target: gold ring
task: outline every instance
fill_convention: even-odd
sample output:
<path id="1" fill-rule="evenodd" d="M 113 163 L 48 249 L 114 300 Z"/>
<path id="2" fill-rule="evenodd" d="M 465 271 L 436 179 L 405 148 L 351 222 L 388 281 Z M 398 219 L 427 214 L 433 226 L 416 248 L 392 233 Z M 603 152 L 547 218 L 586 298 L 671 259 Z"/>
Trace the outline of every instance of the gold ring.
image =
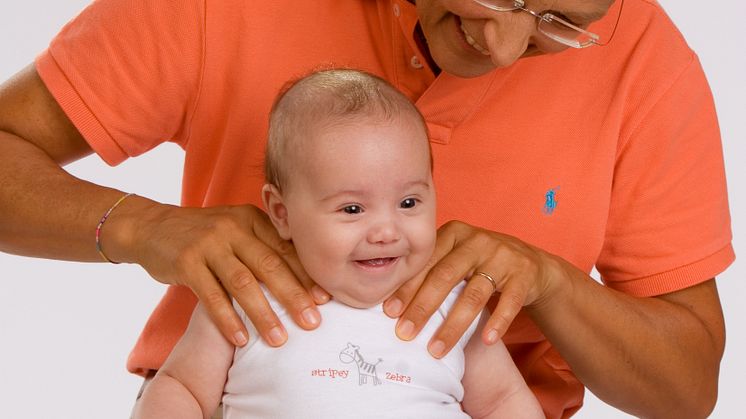
<path id="1" fill-rule="evenodd" d="M 497 286 L 496 282 L 490 275 L 486 273 L 481 271 L 477 271 L 476 273 L 475 271 L 475 275 L 479 275 L 485 278 L 491 283 L 493 288 L 493 293 L 494 295 L 497 291 Z"/>

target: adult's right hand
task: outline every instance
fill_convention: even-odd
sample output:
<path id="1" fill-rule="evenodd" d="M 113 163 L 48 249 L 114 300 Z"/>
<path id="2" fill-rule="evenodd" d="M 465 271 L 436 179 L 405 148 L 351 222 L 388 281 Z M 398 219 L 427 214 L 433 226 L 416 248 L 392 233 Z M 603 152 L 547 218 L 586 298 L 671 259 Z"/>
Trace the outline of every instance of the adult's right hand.
<path id="1" fill-rule="evenodd" d="M 264 340 L 271 346 L 280 346 L 287 340 L 287 332 L 267 301 L 259 285 L 261 281 L 287 310 L 297 324 L 305 329 L 314 329 L 321 323 L 316 304 L 328 301 L 329 296 L 309 278 L 301 266 L 292 243 L 280 238 L 268 217 L 263 211 L 251 205 L 204 208 L 184 208 L 154 203 L 145 199 L 132 196 L 119 207 L 102 230 L 102 242 L 107 246 L 107 232 L 112 234 L 117 247 L 108 246 L 107 254 L 115 260 L 118 255 L 126 261 L 140 264 L 152 277 L 162 283 L 183 285 L 192 289 L 222 333 L 231 342 L 241 347 L 248 342 L 248 332 L 234 310 L 230 297 L 235 298 L 251 320 Z"/>
<path id="2" fill-rule="evenodd" d="M 237 300 L 267 342 L 275 346 L 283 344 L 286 339 L 285 329 L 269 306 L 257 282 L 262 281 L 301 327 L 311 329 L 319 324 L 319 315 L 309 289 L 318 303 L 328 300 L 328 295 L 312 283 L 299 264 L 292 245 L 280 239 L 265 214 L 253 206 L 222 207 L 201 209 L 163 205 L 138 196 L 131 196 L 112 213 L 101 230 L 101 239 L 104 252 L 111 260 L 141 264 L 155 279 L 168 284 L 181 284 L 190 287 L 204 304 L 223 335 L 233 344 L 244 345 L 249 334 L 233 309 L 229 295 Z M 95 226 L 104 213 L 123 193 L 78 179 L 63 170 L 60 166 L 91 154 L 92 150 L 46 88 L 34 66 L 30 65 L 0 86 L 0 251 L 27 256 L 82 261 L 101 261 L 93 242 Z"/>

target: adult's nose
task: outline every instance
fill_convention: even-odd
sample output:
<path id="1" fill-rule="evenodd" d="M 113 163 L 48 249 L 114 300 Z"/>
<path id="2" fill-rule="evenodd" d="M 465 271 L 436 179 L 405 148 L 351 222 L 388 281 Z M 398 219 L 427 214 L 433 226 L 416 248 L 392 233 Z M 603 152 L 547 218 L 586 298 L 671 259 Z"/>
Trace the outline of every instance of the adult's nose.
<path id="1" fill-rule="evenodd" d="M 491 60 L 496 67 L 506 67 L 511 65 L 525 53 L 530 43 L 537 34 L 535 17 L 528 13 L 518 10 L 519 11 L 501 12 L 494 12 L 485 24 L 483 31 L 487 49 L 489 50 Z"/>

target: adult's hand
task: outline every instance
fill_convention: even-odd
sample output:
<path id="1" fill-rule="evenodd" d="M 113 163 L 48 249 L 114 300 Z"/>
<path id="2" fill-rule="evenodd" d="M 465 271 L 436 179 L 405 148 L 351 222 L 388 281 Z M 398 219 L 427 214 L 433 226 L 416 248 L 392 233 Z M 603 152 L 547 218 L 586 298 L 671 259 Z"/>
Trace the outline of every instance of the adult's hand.
<path id="1" fill-rule="evenodd" d="M 682 289 L 653 297 L 638 297 L 626 294 L 600 284 L 570 263 L 511 237 L 477 228 L 458 222 L 450 222 L 440 229 L 435 253 L 430 263 L 430 270 L 407 283 L 388 300 L 384 307 L 388 316 L 400 316 L 396 332 L 402 339 L 412 339 L 439 306 L 454 285 L 466 278 L 469 282 L 442 326 L 430 341 L 429 350 L 435 357 L 442 357 L 451 349 L 493 293 L 493 284 L 475 272 L 483 271 L 492 277 L 500 294 L 496 307 L 482 332 L 483 341 L 490 344 L 503 334 L 521 308 L 525 307 L 532 319 L 568 364 L 581 382 L 607 403 L 638 417 L 706 417 L 712 410 L 717 399 L 719 365 L 723 354 L 725 335 L 723 316 L 714 278 L 702 281 L 693 273 L 690 285 Z M 588 356 L 588 348 L 593 348 L 593 356 Z"/>
<path id="2" fill-rule="evenodd" d="M 251 205 L 202 208 L 184 208 L 153 203 L 147 200 L 136 198 L 121 205 L 102 231 L 104 244 L 110 237 L 116 244 L 108 247 L 114 260 L 119 256 L 125 261 L 138 263 L 154 278 L 162 283 L 183 285 L 192 289 L 224 336 L 236 345 L 243 346 L 248 340 L 247 331 L 234 310 L 230 298 L 235 298 L 267 343 L 273 346 L 281 346 L 287 339 L 287 332 L 263 295 L 259 282 L 264 283 L 269 290 L 288 311 L 297 324 L 305 329 L 312 329 L 320 325 L 320 316 L 315 304 L 327 301 L 329 296 L 308 277 L 298 260 L 293 245 L 280 237 L 264 212 Z"/>
<path id="3" fill-rule="evenodd" d="M 306 291 L 313 285 L 298 263 L 292 245 L 281 240 L 263 212 L 251 206 L 193 209 L 160 204 L 138 196 L 131 196 L 115 209 L 101 230 L 102 245 L 106 256 L 115 261 L 139 263 L 161 283 L 188 285 L 204 303 L 219 328 L 229 341 L 242 346 L 248 339 L 246 329 L 233 309 L 228 295 L 234 296 L 255 324 L 261 335 L 272 345 L 281 345 L 286 338 L 284 329 L 259 289 L 257 281 L 263 281 L 302 328 L 314 328 L 320 321 L 313 300 Z M 102 215 L 124 193 L 75 178 L 63 170 L 60 166 L 91 154 L 92 150 L 49 92 L 31 64 L 0 87 L 0 251 L 28 256 L 80 261 L 102 261 L 94 247 L 95 228 Z M 329 298 L 316 286 L 317 303 Z"/>
<path id="4" fill-rule="evenodd" d="M 547 294 L 553 273 L 561 262 L 553 256 L 514 237 L 471 226 L 457 221 L 452 221 L 439 228 L 435 252 L 424 272 L 401 287 L 384 305 L 385 312 L 392 317 L 400 317 L 396 332 L 401 339 L 408 340 L 414 338 L 456 285 L 466 279 L 467 284 L 443 324 L 431 339 L 428 349 L 434 357 L 439 358 L 447 354 L 457 342 L 495 293 L 499 294 L 497 305 L 482 330 L 482 340 L 488 344 L 495 343 L 503 336 L 518 313 L 525 306 L 539 303 Z M 490 277 L 492 281 L 477 273 L 481 272 Z"/>

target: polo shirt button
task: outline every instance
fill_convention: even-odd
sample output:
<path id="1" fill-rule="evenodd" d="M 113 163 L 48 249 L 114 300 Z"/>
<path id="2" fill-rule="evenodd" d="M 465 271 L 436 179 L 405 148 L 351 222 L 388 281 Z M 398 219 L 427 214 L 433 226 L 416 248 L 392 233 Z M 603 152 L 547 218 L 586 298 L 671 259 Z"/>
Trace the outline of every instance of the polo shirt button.
<path id="1" fill-rule="evenodd" d="M 415 54 L 411 59 L 410 61 L 410 65 L 414 68 L 416 69 L 420 69 L 423 68 L 423 65 L 419 59 Z"/>
<path id="2" fill-rule="evenodd" d="M 400 10 L 400 6 L 398 4 L 394 4 L 393 7 L 393 12 L 396 17 L 399 17 L 401 12 Z"/>

